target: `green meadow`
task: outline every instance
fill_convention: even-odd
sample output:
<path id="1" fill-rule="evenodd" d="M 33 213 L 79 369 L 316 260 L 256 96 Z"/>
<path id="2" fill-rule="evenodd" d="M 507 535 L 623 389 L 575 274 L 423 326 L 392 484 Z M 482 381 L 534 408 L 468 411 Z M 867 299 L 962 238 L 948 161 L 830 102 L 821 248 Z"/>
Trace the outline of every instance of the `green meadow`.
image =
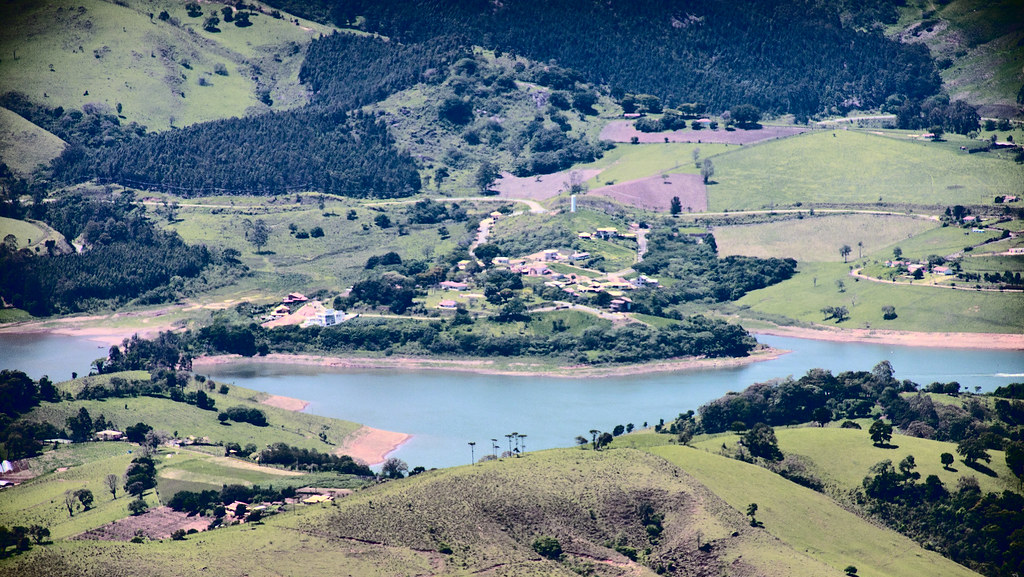
<path id="1" fill-rule="evenodd" d="M 987 154 L 969 154 L 958 149 L 960 145 L 972 145 L 972 141 L 953 139 L 945 143 L 924 142 L 897 135 L 891 136 L 851 130 L 819 131 L 745 147 L 714 157 L 716 183 L 708 188 L 709 210 L 715 211 L 830 204 L 872 204 L 876 203 L 951 206 L 957 204 L 991 204 L 996 194 L 1024 195 L 1024 183 L 1017 165 Z"/>
<path id="2" fill-rule="evenodd" d="M 984 332 L 1021 334 L 1024 330 L 1019 320 L 1024 317 L 1024 302 L 1019 293 L 1007 293 L 960 290 L 927 286 L 912 286 L 862 280 L 849 276 L 849 266 L 842 263 L 812 263 L 801 264 L 795 277 L 781 283 L 746 295 L 735 303 L 743 314 L 743 310 L 778 315 L 805 322 L 848 328 L 864 328 L 936 332 Z M 821 309 L 828 306 L 846 306 L 850 314 L 849 320 L 837 325 L 832 321 L 824 321 Z M 883 320 L 881 306 L 894 305 L 898 318 L 891 320 Z M 837 280 L 843 282 L 843 292 L 838 289 Z"/>
<path id="3" fill-rule="evenodd" d="M 166 0 L 143 0 L 121 3 L 86 0 L 68 6 L 23 0 L 5 4 L 0 12 L 5 24 L 0 31 L 0 92 L 19 90 L 35 101 L 54 107 L 79 108 L 88 103 L 101 104 L 113 114 L 120 103 L 123 117 L 156 130 L 245 114 L 249 110 L 262 108 L 256 92 L 268 89 L 277 106 L 288 107 L 303 103 L 308 97 L 296 81 L 306 43 L 331 28 L 300 20 L 300 24 L 258 13 L 251 18 L 252 26 L 243 29 L 221 21 L 219 34 L 203 31 L 202 20 L 221 8 L 220 4 L 204 5 L 204 17 L 189 18 L 183 4 Z M 157 17 L 165 9 L 170 17 L 166 22 Z M 254 74 L 253 64 L 260 67 L 263 75 Z"/>
<path id="4" fill-rule="evenodd" d="M 878 251 L 891 245 L 904 243 L 927 231 L 938 227 L 934 221 L 908 216 L 860 214 L 846 214 L 840 215 L 820 214 L 814 217 L 808 216 L 765 223 L 715 227 L 713 231 L 721 256 L 740 255 L 761 257 L 794 258 L 800 262 L 842 262 L 839 247 L 845 244 L 851 247 L 850 260 L 856 259 L 860 254 L 878 256 Z"/>
<path id="5" fill-rule="evenodd" d="M 63 151 L 65 144 L 61 139 L 31 123 L 19 115 L 0 106 L 0 161 L 4 162 L 13 172 L 26 177 L 40 165 L 46 165 Z"/>

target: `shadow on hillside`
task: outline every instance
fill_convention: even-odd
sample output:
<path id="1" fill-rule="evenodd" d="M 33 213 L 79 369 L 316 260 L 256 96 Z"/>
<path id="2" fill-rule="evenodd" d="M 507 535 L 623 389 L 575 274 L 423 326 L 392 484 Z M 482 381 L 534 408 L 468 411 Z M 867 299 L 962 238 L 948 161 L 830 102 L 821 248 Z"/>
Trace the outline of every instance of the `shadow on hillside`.
<path id="1" fill-rule="evenodd" d="M 991 469 L 987 466 L 978 462 L 970 463 L 965 462 L 964 464 L 968 467 L 980 473 L 990 477 L 998 477 L 997 473 Z"/>
<path id="2" fill-rule="evenodd" d="M 888 443 L 885 443 L 881 444 L 875 443 L 873 446 L 884 449 L 897 449 L 900 447 L 897 445 L 892 444 Z"/>

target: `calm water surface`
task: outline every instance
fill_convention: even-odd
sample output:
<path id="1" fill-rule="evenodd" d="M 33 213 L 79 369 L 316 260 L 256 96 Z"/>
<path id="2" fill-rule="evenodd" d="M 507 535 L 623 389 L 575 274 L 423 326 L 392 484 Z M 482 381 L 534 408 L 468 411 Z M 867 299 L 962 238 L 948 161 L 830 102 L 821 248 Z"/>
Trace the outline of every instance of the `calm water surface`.
<path id="1" fill-rule="evenodd" d="M 589 438 L 589 429 L 610 430 L 617 424 L 653 424 L 699 406 L 730 391 L 738 391 L 755 382 L 787 376 L 800 377 L 810 368 L 821 367 L 837 373 L 846 370 L 868 370 L 883 359 L 892 362 L 898 379 L 910 379 L 922 385 L 955 380 L 970 390 L 979 385 L 984 392 L 1012 382 L 1024 381 L 1024 353 L 1009 351 L 941 349 L 854 343 L 835 343 L 761 335 L 758 341 L 792 352 L 777 359 L 736 368 L 586 379 L 484 375 L 457 372 L 380 370 L 358 371 L 296 365 L 241 362 L 209 368 L 203 372 L 217 380 L 271 393 L 309 400 L 311 413 L 354 421 L 374 427 L 414 434 L 414 438 L 393 454 L 413 466 L 442 467 L 467 463 L 471 457 L 467 442 L 476 441 L 476 457 L 490 453 L 492 437 L 507 451 L 506 433 L 524 433 L 527 451 L 569 445 L 578 434 Z M 36 378 L 44 373 L 64 380 L 73 371 L 86 374 L 92 361 L 106 352 L 94 342 L 70 337 L 0 334 L 0 368 L 20 368 Z"/>

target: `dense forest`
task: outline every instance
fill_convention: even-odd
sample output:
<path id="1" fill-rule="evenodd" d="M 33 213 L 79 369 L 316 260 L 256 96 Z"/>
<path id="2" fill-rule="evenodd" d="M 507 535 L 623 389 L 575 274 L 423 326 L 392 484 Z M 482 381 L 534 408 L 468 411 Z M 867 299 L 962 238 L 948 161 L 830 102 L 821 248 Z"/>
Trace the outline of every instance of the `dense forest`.
<path id="1" fill-rule="evenodd" d="M 0 292 L 8 302 L 36 316 L 44 316 L 88 310 L 103 302 L 126 302 L 134 298 L 148 304 L 163 302 L 174 298 L 190 279 L 198 279 L 210 265 L 220 265 L 216 282 L 228 282 L 242 272 L 235 264 L 202 246 L 188 246 L 176 234 L 160 231 L 149 221 L 130 193 L 124 193 L 114 202 L 85 199 L 78 195 L 67 196 L 55 202 L 35 206 L 46 209 L 43 218 L 69 239 L 81 238 L 85 251 L 66 254 L 55 252 L 55 245 L 47 245 L 48 254 L 38 255 L 27 249 L 15 250 L 5 244 L 0 247 Z"/>
<path id="2" fill-rule="evenodd" d="M 790 112 L 808 115 L 824 111 L 876 107 L 895 94 L 918 101 L 938 92 L 941 82 L 926 48 L 921 44 L 905 45 L 885 38 L 875 23 L 894 23 L 898 15 L 894 3 L 877 0 L 869 2 L 743 2 L 657 0 L 597 3 L 585 0 L 557 0 L 543 5 L 517 0 L 496 4 L 483 0 L 450 0 L 375 2 L 371 0 L 295 2 L 274 0 L 271 4 L 317 19 L 328 13 L 336 25 L 356 25 L 407 44 L 459 33 L 477 45 L 579 70 L 588 81 L 609 86 L 614 93 L 651 93 L 673 106 L 686 102 L 701 102 L 717 113 L 744 102 L 773 113 Z"/>

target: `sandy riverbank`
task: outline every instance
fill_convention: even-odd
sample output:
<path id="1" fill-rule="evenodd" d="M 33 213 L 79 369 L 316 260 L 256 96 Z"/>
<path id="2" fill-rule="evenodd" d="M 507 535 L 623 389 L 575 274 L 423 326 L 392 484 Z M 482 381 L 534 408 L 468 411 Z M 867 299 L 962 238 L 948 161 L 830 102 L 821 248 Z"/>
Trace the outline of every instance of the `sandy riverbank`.
<path id="1" fill-rule="evenodd" d="M 948 332 L 940 333 L 861 329 L 847 329 L 788 327 L 780 326 L 771 328 L 750 330 L 755 334 L 760 334 L 838 342 L 852 342 L 899 345 L 922 347 L 1004 350 L 1024 350 L 1024 334 L 983 333 L 964 333 Z"/>
<path id="2" fill-rule="evenodd" d="M 354 459 L 369 465 L 376 465 L 382 463 L 390 453 L 413 437 L 408 434 L 383 430 L 370 427 L 363 426 L 346 437 L 342 444 L 332 452 L 337 455 L 349 455 Z M 308 401 L 277 395 L 271 395 L 260 403 L 278 408 L 293 411 L 303 411 L 310 405 Z"/>
<path id="3" fill-rule="evenodd" d="M 383 463 L 388 455 L 412 438 L 413 435 L 377 429 L 370 427 L 364 426 L 349 435 L 346 439 L 333 453 L 337 455 L 349 455 L 354 459 L 372 466 Z"/>
<path id="4" fill-rule="evenodd" d="M 749 357 L 733 358 L 696 358 L 674 359 L 638 364 L 607 366 L 572 365 L 553 366 L 527 362 L 514 362 L 503 364 L 490 359 L 429 359 L 410 357 L 338 357 L 322 355 L 272 353 L 262 357 L 242 357 L 238 355 L 225 355 L 201 357 L 193 360 L 193 370 L 200 371 L 205 367 L 242 361 L 281 364 L 297 364 L 347 369 L 439 370 L 497 375 L 584 378 L 623 376 L 659 372 L 668 372 L 692 369 L 713 369 L 739 366 L 777 358 L 787 351 L 765 348 L 754 351 Z"/>

